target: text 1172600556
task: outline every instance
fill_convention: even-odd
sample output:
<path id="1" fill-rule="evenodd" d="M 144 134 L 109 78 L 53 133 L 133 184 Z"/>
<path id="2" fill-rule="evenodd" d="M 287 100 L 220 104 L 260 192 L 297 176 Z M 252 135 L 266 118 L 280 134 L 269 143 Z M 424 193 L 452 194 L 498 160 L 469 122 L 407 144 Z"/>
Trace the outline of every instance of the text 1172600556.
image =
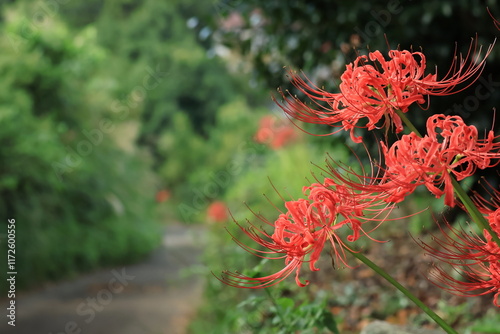
<path id="1" fill-rule="evenodd" d="M 7 270 L 8 292 L 7 296 L 10 300 L 7 308 L 7 312 L 8 324 L 15 327 L 16 313 L 15 297 L 16 287 L 16 276 L 17 274 L 15 264 L 15 239 L 16 223 L 15 219 L 8 219 L 7 234 L 8 239 L 7 240 L 8 249 L 7 252 Z"/>

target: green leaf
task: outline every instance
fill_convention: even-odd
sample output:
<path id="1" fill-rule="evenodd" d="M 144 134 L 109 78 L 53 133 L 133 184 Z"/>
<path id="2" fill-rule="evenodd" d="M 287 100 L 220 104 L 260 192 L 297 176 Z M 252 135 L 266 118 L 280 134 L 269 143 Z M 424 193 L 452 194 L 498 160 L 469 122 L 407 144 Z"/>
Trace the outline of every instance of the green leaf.
<path id="1" fill-rule="evenodd" d="M 338 329 L 336 321 L 332 313 L 326 310 L 324 310 L 323 315 L 323 326 L 331 331 L 335 334 L 340 334 L 339 330 Z"/>
<path id="2" fill-rule="evenodd" d="M 293 308 L 295 304 L 293 300 L 291 298 L 283 297 L 276 300 L 276 304 L 283 310 L 287 310 Z"/>

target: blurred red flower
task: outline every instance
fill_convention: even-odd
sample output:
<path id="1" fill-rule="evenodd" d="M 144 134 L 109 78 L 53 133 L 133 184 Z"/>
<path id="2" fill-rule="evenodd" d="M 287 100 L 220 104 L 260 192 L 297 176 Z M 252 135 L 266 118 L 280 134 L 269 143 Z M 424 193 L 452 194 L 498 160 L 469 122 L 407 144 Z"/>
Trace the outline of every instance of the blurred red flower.
<path id="1" fill-rule="evenodd" d="M 296 129 L 294 125 L 287 120 L 280 120 L 275 117 L 270 115 L 265 115 L 267 116 L 262 117 L 260 121 L 259 128 L 254 136 L 254 140 L 258 143 L 265 144 L 274 150 L 279 149 L 290 143 L 294 141 L 298 138 L 298 134 Z"/>
<path id="2" fill-rule="evenodd" d="M 217 201 L 213 202 L 208 206 L 206 215 L 209 222 L 224 222 L 228 220 L 228 209 L 224 202 L 220 201 Z"/>
<path id="3" fill-rule="evenodd" d="M 166 201 L 171 197 L 171 193 L 167 190 L 164 189 L 157 192 L 155 198 L 158 203 L 161 203 Z"/>

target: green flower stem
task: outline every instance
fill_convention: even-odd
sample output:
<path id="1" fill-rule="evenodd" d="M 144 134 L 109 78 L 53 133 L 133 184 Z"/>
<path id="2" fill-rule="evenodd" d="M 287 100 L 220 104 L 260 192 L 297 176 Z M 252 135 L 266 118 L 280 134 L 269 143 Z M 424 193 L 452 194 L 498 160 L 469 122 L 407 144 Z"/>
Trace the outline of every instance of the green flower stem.
<path id="1" fill-rule="evenodd" d="M 269 298 L 274 306 L 276 310 L 276 312 L 282 324 L 282 325 L 286 327 L 286 329 L 290 329 L 289 328 L 288 322 L 286 322 L 284 317 L 278 304 L 277 304 L 275 299 L 270 292 L 269 289 L 264 289 Z"/>
<path id="2" fill-rule="evenodd" d="M 400 117 L 407 127 L 413 132 L 420 137 L 423 137 L 413 124 L 411 122 L 401 110 L 396 110 L 396 114 Z"/>
<path id="3" fill-rule="evenodd" d="M 480 229 L 481 231 L 486 230 L 488 231 L 492 238 L 498 245 L 500 248 L 500 239 L 498 235 L 494 233 L 490 226 L 488 222 L 475 205 L 457 180 L 450 173 L 450 176 L 455 192 L 465 207 L 469 215 L 476 224 Z M 402 111 L 396 110 L 397 115 L 400 117 L 408 128 L 420 137 L 423 137 Z"/>
<path id="4" fill-rule="evenodd" d="M 449 334 L 459 334 L 454 329 L 433 311 L 425 304 L 402 285 L 385 271 L 362 254 L 361 253 L 351 252 L 354 256 L 365 264 L 385 279 L 394 286 L 417 305 L 421 309 L 426 313 L 444 330 Z"/>
<path id="5" fill-rule="evenodd" d="M 469 214 L 480 229 L 481 231 L 486 230 L 488 231 L 492 238 L 498 245 L 500 248 L 500 239 L 496 233 L 492 229 L 488 222 L 475 205 L 462 187 L 454 177 L 450 175 L 455 192 L 467 210 Z"/>

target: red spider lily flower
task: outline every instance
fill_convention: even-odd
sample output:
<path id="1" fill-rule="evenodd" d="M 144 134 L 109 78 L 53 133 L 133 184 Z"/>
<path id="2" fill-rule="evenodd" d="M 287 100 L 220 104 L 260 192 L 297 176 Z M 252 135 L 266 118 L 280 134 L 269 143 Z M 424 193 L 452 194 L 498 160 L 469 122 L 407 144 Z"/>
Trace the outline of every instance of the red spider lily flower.
<path id="1" fill-rule="evenodd" d="M 224 222 L 228 220 L 228 209 L 224 202 L 218 201 L 214 201 L 216 202 L 211 203 L 207 209 L 207 217 L 210 222 Z"/>
<path id="2" fill-rule="evenodd" d="M 433 275 L 437 282 L 433 282 L 440 287 L 456 295 L 470 297 L 485 295 L 490 293 L 494 293 L 493 302 L 495 306 L 500 307 L 500 264 L 497 260 L 491 262 L 481 263 L 477 263 L 475 267 L 467 266 L 464 272 L 460 272 L 455 267 L 454 269 L 462 278 L 463 280 L 455 278 L 446 271 L 439 267 L 436 267 Z"/>
<path id="3" fill-rule="evenodd" d="M 500 247 L 493 241 L 491 236 L 488 231 L 484 230 L 483 233 L 484 239 L 474 233 L 456 229 L 447 224 L 447 232 L 440 226 L 444 238 L 433 238 L 437 243 L 438 247 L 433 247 L 421 241 L 422 247 L 432 256 L 451 265 L 454 271 L 459 274 L 460 278 L 456 278 L 441 267 L 436 266 L 432 272 L 434 279 L 434 283 L 440 287 L 455 294 L 463 296 L 476 296 L 491 293 L 495 293 L 493 301 L 496 306 L 500 308 Z M 500 208 L 494 211 L 491 211 L 487 218 L 493 232 L 500 236 Z"/>
<path id="4" fill-rule="evenodd" d="M 363 230 L 362 225 L 367 222 L 378 222 L 377 227 L 382 222 L 387 220 L 394 207 L 394 204 L 388 204 L 383 200 L 386 195 L 382 193 L 363 192 L 356 189 L 363 189 L 364 185 L 352 183 L 352 187 L 346 184 L 339 184 L 330 178 L 325 178 L 324 183 L 315 183 L 303 189 L 305 194 L 311 202 L 311 207 L 322 220 L 331 223 L 337 221 L 339 216 L 343 217 L 341 224 L 346 225 L 352 230 L 352 234 L 347 237 L 348 241 L 352 242 L 357 240 L 361 234 L 368 236 L 369 232 Z M 338 173 L 336 176 L 340 181 L 343 177 Z M 344 179 L 348 182 L 353 182 L 349 180 Z"/>
<path id="5" fill-rule="evenodd" d="M 353 231 L 346 239 L 351 242 L 357 240 L 361 233 L 368 234 L 362 227 L 363 223 L 376 221 L 378 225 L 385 220 L 394 207 L 372 193 L 364 193 L 350 188 L 348 184 L 340 184 L 331 178 L 326 178 L 323 183 L 316 183 L 304 188 L 304 194 L 309 198 L 285 202 L 286 212 L 280 214 L 274 224 L 259 216 L 261 220 L 274 229 L 272 234 L 266 232 L 261 228 L 251 225 L 248 229 L 238 225 L 244 233 L 266 250 L 262 250 L 247 246 L 233 237 L 240 246 L 259 257 L 273 259 L 285 259 L 285 267 L 277 273 L 263 277 L 250 277 L 240 273 L 224 272 L 220 280 L 228 285 L 245 288 L 262 288 L 276 285 L 294 272 L 297 285 L 302 287 L 308 285 L 309 281 L 301 282 L 299 276 L 303 264 L 308 263 L 311 271 L 319 270 L 315 265 L 319 258 L 326 241 L 330 242 L 336 262 L 350 267 L 347 262 L 345 249 L 352 251 L 337 232 L 345 226 Z M 346 179 L 337 172 L 332 171 L 332 175 L 338 176 L 339 180 Z M 366 178 L 359 176 L 360 181 Z"/>
<path id="6" fill-rule="evenodd" d="M 439 114 L 430 117 L 427 122 L 427 135 L 421 138 L 414 133 L 403 136 L 389 148 L 381 141 L 381 145 L 386 165 L 383 186 L 390 195 L 387 201 L 400 202 L 419 185 L 424 185 L 438 198 L 445 194 L 445 204 L 451 207 L 455 205 L 452 181 L 450 174 L 454 175 L 459 181 L 474 174 L 477 168 L 482 169 L 497 166 L 500 162 L 500 142 L 493 142 L 497 138 L 491 130 L 485 139 L 478 139 L 478 134 L 476 126 L 467 126 L 459 116 L 446 116 Z"/>
<path id="7" fill-rule="evenodd" d="M 477 51 L 477 43 L 472 43 L 469 51 L 465 57 L 455 57 L 449 70 L 442 80 L 437 80 L 437 73 L 425 75 L 426 59 L 423 53 L 397 50 L 390 50 L 388 53 L 390 60 L 386 60 L 380 51 L 371 52 L 367 55 L 361 55 L 352 63 L 347 65 L 345 71 L 342 75 L 338 93 L 330 93 L 316 86 L 308 79 L 303 79 L 294 72 L 290 72 L 291 82 L 296 88 L 312 102 L 311 106 L 292 96 L 287 96 L 280 91 L 285 103 L 276 102 L 284 112 L 294 118 L 308 123 L 325 124 L 349 131 L 353 141 L 359 143 L 363 139 L 354 135 L 354 128 L 363 127 L 372 130 L 376 128 L 394 126 L 397 134 L 403 130 L 402 120 L 395 111 L 407 112 L 411 104 L 425 105 L 427 97 L 434 95 L 450 95 L 461 91 L 468 87 L 478 78 L 484 67 L 485 61 L 491 51 L 492 45 L 487 51 L 485 56 L 480 60 L 481 47 Z M 358 125 L 359 120 L 367 118 L 367 125 Z M 457 87 L 470 79 L 474 79 L 463 87 Z"/>
<path id="8" fill-rule="evenodd" d="M 246 276 L 239 273 L 224 272 L 220 280 L 229 285 L 244 288 L 262 288 L 276 285 L 294 272 L 297 285 L 302 287 L 310 284 L 307 280 L 303 284 L 298 277 L 303 263 L 308 262 L 310 270 L 315 271 L 320 270 L 314 266 L 319 258 L 330 229 L 325 228 L 324 224 L 308 213 L 310 204 L 306 199 L 286 202 L 285 206 L 289 211 L 282 213 L 273 224 L 266 222 L 274 227 L 274 233 L 270 234 L 252 225 L 249 229 L 238 225 L 242 231 L 256 242 L 267 249 L 263 251 L 245 245 L 235 239 L 238 244 L 250 252 L 260 257 L 274 259 L 285 258 L 285 266 L 281 271 L 268 276 L 256 278 Z M 269 254 L 278 254 L 277 258 L 269 255 Z"/>

